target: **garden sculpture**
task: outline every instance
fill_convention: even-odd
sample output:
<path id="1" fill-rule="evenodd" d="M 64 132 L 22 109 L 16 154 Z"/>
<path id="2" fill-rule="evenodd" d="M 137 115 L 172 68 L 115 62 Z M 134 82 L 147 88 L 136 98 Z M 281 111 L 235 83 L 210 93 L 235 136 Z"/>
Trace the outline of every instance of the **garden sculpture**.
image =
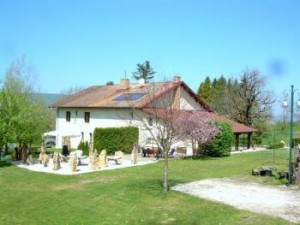
<path id="1" fill-rule="evenodd" d="M 90 161 L 90 165 L 92 170 L 96 170 L 98 167 L 98 153 L 97 151 L 93 151 L 91 154 Z"/>
<path id="2" fill-rule="evenodd" d="M 133 164 L 137 164 L 138 160 L 138 148 L 137 144 L 134 144 L 133 149 L 131 155 L 131 163 Z"/>
<path id="3" fill-rule="evenodd" d="M 99 158 L 98 167 L 103 168 L 107 166 L 107 153 L 105 149 L 103 150 L 102 150 L 99 156 Z"/>
<path id="4" fill-rule="evenodd" d="M 76 153 L 72 153 L 71 155 L 70 162 L 70 166 L 71 172 L 75 172 L 77 171 L 77 167 L 78 161 L 77 163 L 78 158 L 77 160 L 77 155 Z"/>
<path id="5" fill-rule="evenodd" d="M 54 152 L 53 159 L 53 170 L 57 170 L 61 168 L 60 165 L 61 160 L 60 157 L 60 153 L 56 152 Z"/>

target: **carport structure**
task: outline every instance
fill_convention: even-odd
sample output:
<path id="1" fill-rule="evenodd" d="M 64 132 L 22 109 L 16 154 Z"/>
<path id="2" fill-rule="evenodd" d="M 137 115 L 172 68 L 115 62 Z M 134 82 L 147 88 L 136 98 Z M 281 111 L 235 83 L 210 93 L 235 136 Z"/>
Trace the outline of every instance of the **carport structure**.
<path id="1" fill-rule="evenodd" d="M 234 133 L 235 137 L 235 150 L 239 150 L 240 138 L 241 135 L 247 135 L 247 141 L 246 146 L 248 150 L 251 146 L 251 138 L 253 133 L 257 132 L 259 131 L 255 129 L 250 127 L 243 124 L 227 118 L 216 113 L 212 112 L 210 114 L 209 112 L 209 117 L 212 119 L 226 122 L 230 124 L 231 124 L 233 133 Z"/>

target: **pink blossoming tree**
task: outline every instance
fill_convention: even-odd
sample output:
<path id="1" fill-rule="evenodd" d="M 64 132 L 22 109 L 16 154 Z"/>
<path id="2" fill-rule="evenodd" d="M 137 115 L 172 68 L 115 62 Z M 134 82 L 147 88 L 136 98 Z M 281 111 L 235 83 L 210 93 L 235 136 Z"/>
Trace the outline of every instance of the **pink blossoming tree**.
<path id="1" fill-rule="evenodd" d="M 219 129 L 217 125 L 209 118 L 204 113 L 194 112 L 184 112 L 186 113 L 182 113 L 178 116 L 174 122 L 174 130 L 176 131 L 176 135 L 181 139 L 185 140 L 189 140 L 192 142 L 193 154 L 193 155 L 197 155 L 198 151 L 198 145 L 206 143 L 214 138 L 219 133 Z"/>

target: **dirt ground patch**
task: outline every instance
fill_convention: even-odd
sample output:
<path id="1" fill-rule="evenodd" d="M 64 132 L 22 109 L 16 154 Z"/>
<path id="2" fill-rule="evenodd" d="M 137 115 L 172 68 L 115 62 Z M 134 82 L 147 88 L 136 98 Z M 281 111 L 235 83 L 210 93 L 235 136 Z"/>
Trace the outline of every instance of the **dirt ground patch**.
<path id="1" fill-rule="evenodd" d="M 296 223 L 300 223 L 300 189 L 294 189 L 283 186 L 278 187 L 270 186 L 266 186 L 251 182 L 242 181 L 238 179 L 228 178 L 224 178 L 222 179 L 211 179 L 198 181 L 185 184 L 176 185 L 170 189 L 182 192 L 195 196 L 227 204 L 240 209 L 250 210 L 251 211 L 276 217 L 280 217 L 289 221 Z"/>

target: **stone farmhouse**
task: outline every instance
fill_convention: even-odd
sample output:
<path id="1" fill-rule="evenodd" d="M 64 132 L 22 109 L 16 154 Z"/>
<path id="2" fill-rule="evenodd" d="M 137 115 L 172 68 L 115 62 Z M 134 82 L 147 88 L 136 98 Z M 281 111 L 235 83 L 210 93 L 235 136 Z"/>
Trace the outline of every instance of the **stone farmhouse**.
<path id="1" fill-rule="evenodd" d="M 226 121 L 231 123 L 236 139 L 236 149 L 238 146 L 238 142 L 240 134 L 247 134 L 248 140 L 247 147 L 250 147 L 251 134 L 257 130 L 235 122 L 213 112 L 211 108 L 183 82 L 179 76 L 174 76 L 172 81 L 166 82 L 154 82 L 146 83 L 142 81 L 138 83 L 130 83 L 128 79 L 121 79 L 119 84 L 114 84 L 110 82 L 105 85 L 95 86 L 90 87 L 55 103 L 50 106 L 56 109 L 56 130 L 45 133 L 44 136 L 54 136 L 56 140 L 56 148 L 62 148 L 64 144 L 76 149 L 80 141 L 90 141 L 95 128 L 134 126 L 139 127 L 139 145 L 142 146 L 153 144 L 151 136 L 148 130 L 143 127 L 147 126 L 151 128 L 153 121 L 157 116 L 152 109 L 164 110 L 166 107 L 178 110 L 191 111 L 200 113 L 213 119 Z M 192 148 L 184 141 L 177 144 L 180 145 L 187 144 L 187 154 L 192 154 Z"/>

